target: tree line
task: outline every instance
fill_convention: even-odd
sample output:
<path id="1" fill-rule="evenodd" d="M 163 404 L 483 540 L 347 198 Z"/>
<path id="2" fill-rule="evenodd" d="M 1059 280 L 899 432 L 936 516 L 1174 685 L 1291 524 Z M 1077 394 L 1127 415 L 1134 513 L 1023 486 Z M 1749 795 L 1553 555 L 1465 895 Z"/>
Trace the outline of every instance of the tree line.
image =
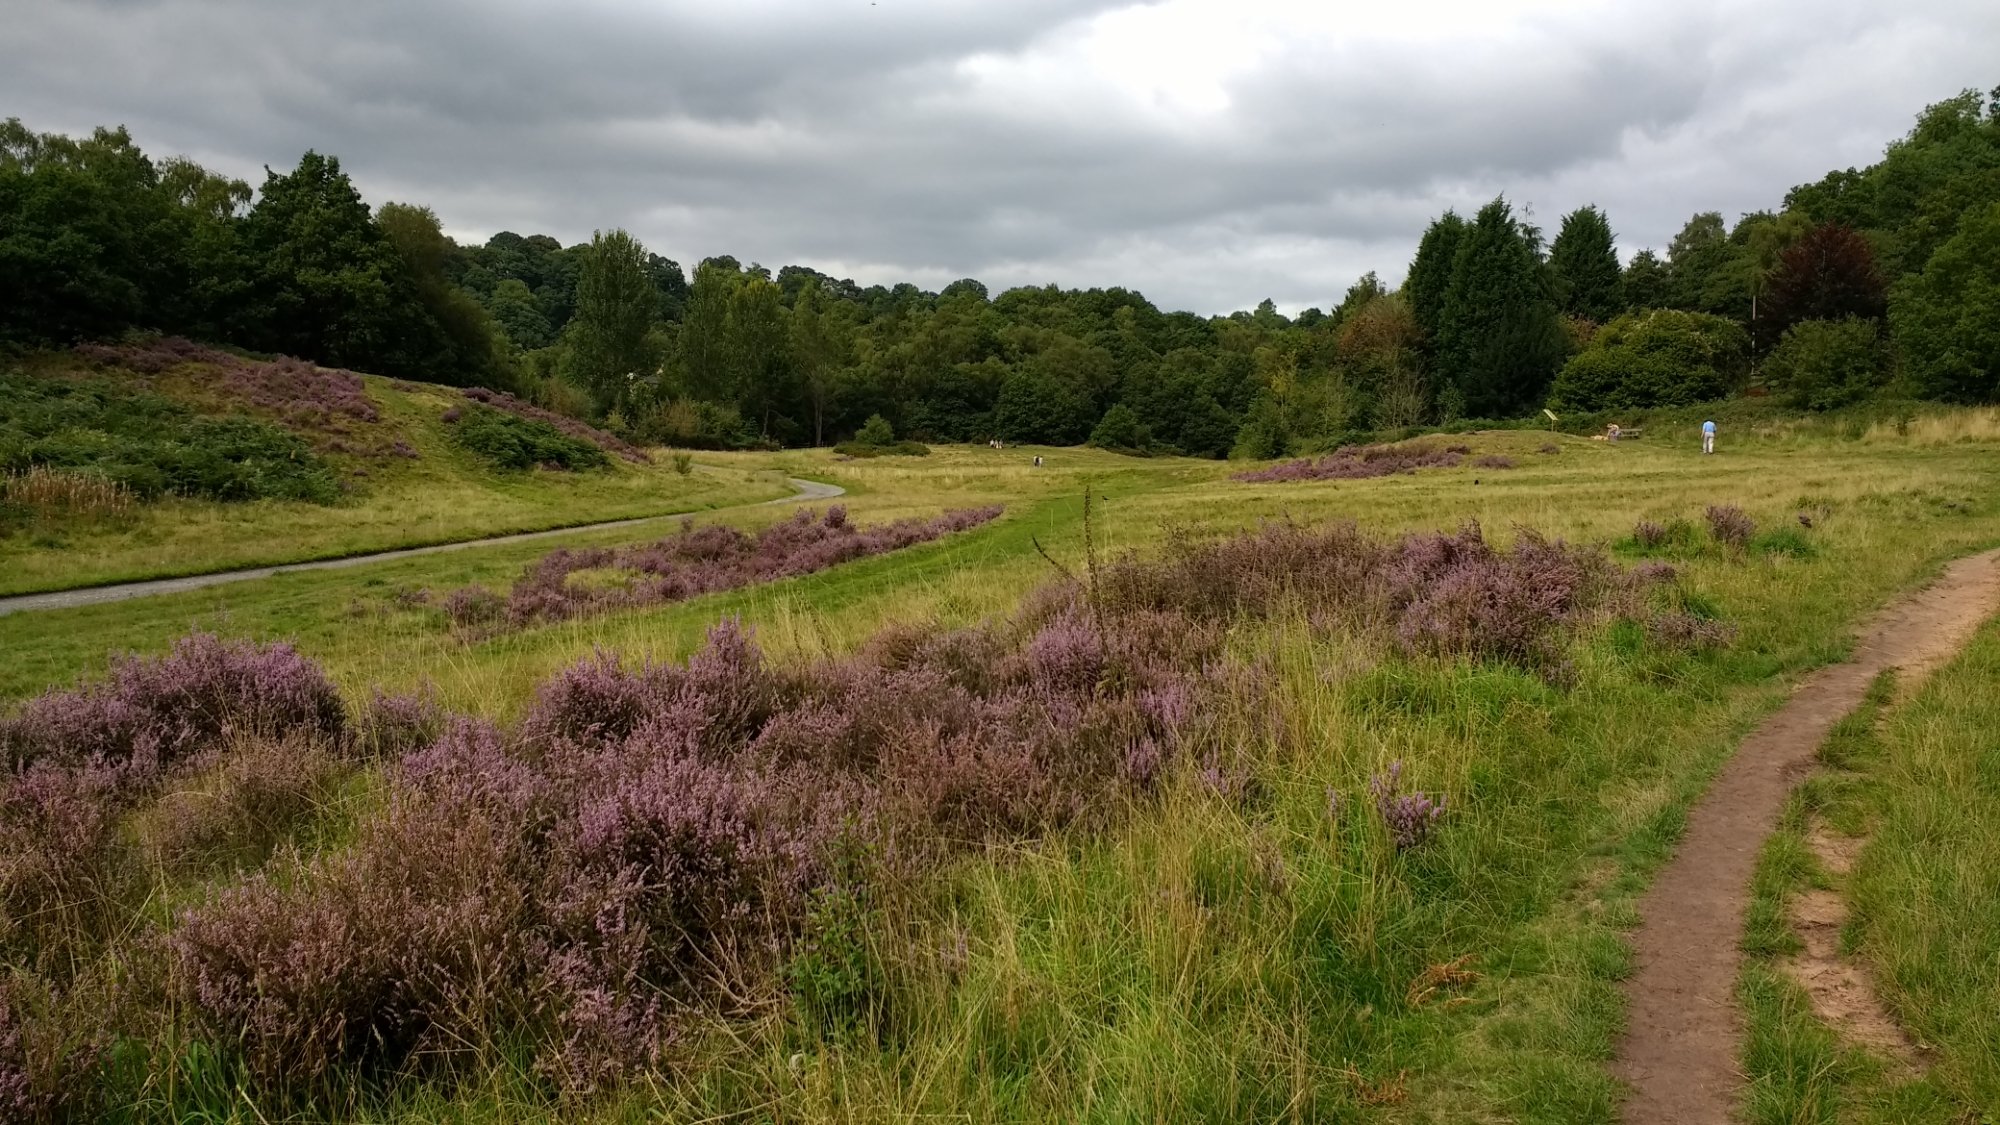
<path id="1" fill-rule="evenodd" d="M 686 270 L 616 228 L 569 247 L 546 235 L 496 234 L 481 245 L 456 244 L 427 207 L 392 202 L 370 209 L 334 158 L 309 151 L 291 171 L 268 170 L 258 191 L 183 159 L 151 160 L 121 127 L 79 139 L 33 132 L 11 118 L 0 131 L 0 339 L 38 347 L 136 330 L 164 332 L 401 377 L 512 390 L 644 440 L 691 446 L 818 445 L 846 438 L 877 414 L 907 438 L 1097 444 L 1136 452 L 1268 456 L 1327 448 L 1370 432 L 1559 410 L 1625 410 L 1766 392 L 1818 410 L 1881 394 L 1980 402 L 2000 398 L 2000 89 L 1933 104 L 1877 164 L 1793 188 L 1776 211 L 1695 214 L 1661 254 L 1644 248 L 1622 263 L 1609 216 L 1589 204 L 1564 215 L 1552 240 L 1501 197 L 1466 218 L 1448 211 L 1425 230 L 1399 290 L 1365 274 L 1331 307 L 1282 316 L 1271 302 L 1220 317 L 1162 310 L 1131 289 L 1015 288 L 995 295 L 971 278 L 928 292 L 910 284 L 862 286 L 795 264 L 775 270 L 719 255 Z"/>

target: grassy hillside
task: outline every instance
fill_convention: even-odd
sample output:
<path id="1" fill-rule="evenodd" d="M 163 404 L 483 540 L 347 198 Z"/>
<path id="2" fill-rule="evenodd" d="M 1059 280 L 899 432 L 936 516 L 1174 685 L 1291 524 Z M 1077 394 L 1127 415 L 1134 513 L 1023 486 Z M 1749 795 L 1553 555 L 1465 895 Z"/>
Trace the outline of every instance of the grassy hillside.
<path id="1" fill-rule="evenodd" d="M 848 856 L 767 945 L 702 945 L 729 987 L 674 984 L 665 1045 L 583 1087 L 549 1069 L 563 1032 L 498 983 L 451 1026 L 477 1039 L 437 1056 L 339 1066 L 292 1089 L 255 1069 L 279 1025 L 202 1023 L 190 1008 L 162 1004 L 100 1018 L 94 990 L 147 971 L 152 947 L 124 935 L 171 933 L 225 888 L 253 886 L 262 927 L 280 926 L 295 888 L 356 886 L 374 832 L 400 831 L 381 812 L 400 784 L 387 764 L 333 765 L 270 843 L 191 869 L 157 861 L 101 948 L 16 990 L 35 1051 L 116 1017 L 144 1063 L 90 1078 L 153 1120 L 195 1115 L 420 1120 L 1149 1120 L 1612 1121 L 1619 1091 L 1607 1075 L 1634 899 L 1713 769 L 1799 673 L 1842 656 L 1856 620 L 1954 555 L 2000 542 L 2000 460 L 1990 442 L 1956 440 L 1937 432 L 1774 430 L 1702 458 L 1692 443 L 1647 439 L 1616 445 L 1524 432 L 1469 435 L 1463 463 L 1373 479 L 1239 482 L 1231 465 L 1064 450 L 941 449 L 925 459 L 842 461 L 821 453 L 716 457 L 728 473 L 794 472 L 846 485 L 850 518 L 865 523 L 995 502 L 1008 508 L 993 524 L 908 550 L 724 594 L 472 639 L 453 632 L 431 595 L 474 581 L 503 586 L 549 547 L 516 545 L 12 618 L 0 639 L 0 696 L 16 699 L 102 669 L 109 649 L 159 653 L 192 626 L 235 638 L 294 641 L 358 709 L 373 691 L 430 688 L 446 707 L 515 722 L 557 674 L 597 650 L 673 662 L 696 652 L 717 620 L 738 618 L 784 676 L 859 650 L 890 662 L 936 631 L 1046 612 L 1119 555 L 1157 558 L 1270 521 L 1357 521 L 1371 536 L 1451 529 L 1476 519 L 1496 545 L 1532 544 L 1531 532 L 1601 547 L 1621 569 L 1655 563 L 1648 604 L 1685 630 L 1654 632 L 1614 613 L 1563 623 L 1539 658 L 1413 648 L 1408 634 L 1283 597 L 1215 624 L 1174 633 L 1173 648 L 1213 655 L 1200 746 L 1106 800 L 1078 773 L 1080 812 L 977 835 L 978 817 L 1017 800 L 1063 801 L 1034 774 L 972 790 L 949 825 L 902 838 L 910 852 Z M 978 664 L 999 676 L 1062 666 L 1092 626 L 1023 617 L 1029 664 L 1010 650 Z M 1432 827 L 1400 839 L 1391 798 L 1421 793 L 1445 802 Z M 242 770 L 223 749 L 183 787 L 228 796 Z M 1715 539 L 1704 512 L 1735 506 L 1756 526 L 1738 544 Z M 142 844 L 176 813 L 150 797 L 127 815 Z M 1159 582 L 1160 596 L 1199 598 L 1231 577 L 1217 569 L 1208 581 Z M 573 546 L 635 543 L 646 533 L 627 529 L 576 536 Z M 1920 972 L 1892 967 L 1915 1004 L 1936 986 Z M 747 528 L 786 517 L 767 508 L 715 516 Z M 1922 878 L 1881 865 L 1869 895 Z M 1127 688 L 1110 677 L 1080 690 L 1098 704 Z M 1918 714 L 1976 703 L 1965 685 Z M 1634 537 L 1642 520 L 1668 530 L 1652 547 Z"/>
<path id="2" fill-rule="evenodd" d="M 785 495 L 789 490 L 770 474 L 707 468 L 683 476 L 666 457 L 602 456 L 603 467 L 571 471 L 505 468 L 455 438 L 450 412 L 490 418 L 494 408 L 472 403 L 454 388 L 338 373 L 286 361 L 271 365 L 174 341 L 36 356 L 14 366 L 11 377 L 46 385 L 93 388 L 179 407 L 194 419 L 246 418 L 297 440 L 298 451 L 323 465 L 331 486 L 323 497 L 227 499 L 180 494 L 139 495 L 108 510 L 19 511 L 0 521 L 0 595 L 355 554 L 600 521 L 721 507 Z M 132 433 L 102 434 L 70 429 L 45 437 L 37 448 L 80 460 L 100 447 L 138 444 Z M 28 459 L 23 438 L 8 459 Z"/>

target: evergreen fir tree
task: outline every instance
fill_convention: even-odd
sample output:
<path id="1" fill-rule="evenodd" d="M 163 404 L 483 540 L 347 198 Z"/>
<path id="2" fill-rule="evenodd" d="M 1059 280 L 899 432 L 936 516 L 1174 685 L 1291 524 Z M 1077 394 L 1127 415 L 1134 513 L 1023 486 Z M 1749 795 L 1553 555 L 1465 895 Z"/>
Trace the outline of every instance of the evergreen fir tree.
<path id="1" fill-rule="evenodd" d="M 1616 253 L 1613 233 L 1604 213 L 1592 204 L 1566 215 L 1551 249 L 1549 263 L 1554 279 L 1560 310 L 1603 324 L 1624 309 L 1621 268 Z"/>
<path id="2" fill-rule="evenodd" d="M 1531 240 L 1504 199 L 1497 198 L 1483 208 L 1465 230 L 1455 259 L 1434 345 L 1439 375 L 1462 392 L 1467 414 L 1474 417 L 1505 417 L 1528 410 L 1541 401 L 1567 349 L 1544 269 Z"/>
<path id="3" fill-rule="evenodd" d="M 1418 326 L 1428 344 L 1434 344 L 1439 327 L 1457 253 L 1466 229 L 1466 223 L 1454 211 L 1448 211 L 1427 228 L 1420 241 L 1403 288 Z"/>

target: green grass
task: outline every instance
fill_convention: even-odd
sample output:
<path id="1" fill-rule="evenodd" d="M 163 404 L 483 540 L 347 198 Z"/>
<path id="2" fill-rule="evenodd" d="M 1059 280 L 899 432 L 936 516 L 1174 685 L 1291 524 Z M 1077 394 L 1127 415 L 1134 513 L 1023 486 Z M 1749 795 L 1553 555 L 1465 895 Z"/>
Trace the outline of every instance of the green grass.
<path id="1" fill-rule="evenodd" d="M 354 440 L 372 446 L 404 440 L 420 455 L 416 460 L 327 456 L 352 491 L 334 505 L 272 500 L 233 502 L 174 497 L 142 505 L 128 519 L 0 536 L 0 596 L 341 556 L 604 521 L 724 507 L 786 495 L 789 490 L 775 474 L 713 467 L 683 476 L 666 460 L 638 466 L 614 457 L 606 468 L 577 472 L 500 469 L 454 440 L 441 414 L 464 401 L 451 389 L 368 377 L 366 385 L 383 418 Z"/>
<path id="2" fill-rule="evenodd" d="M 2000 872 L 2000 765 L 1992 733 L 2000 716 L 2000 627 L 1988 626 L 1961 657 L 1899 704 L 1890 676 L 1877 683 L 1866 706 L 1838 726 L 1819 755 L 1827 768 L 1798 793 L 1760 863 L 1746 948 L 1753 956 L 1743 979 L 1750 1120 L 1760 1125 L 1801 1122 L 1877 1125 L 1910 1121 L 1985 1121 L 2000 1113 Z M 1805 992 L 1776 962 L 1797 947 L 1785 916 L 1790 897 L 1807 888 L 1834 889 L 1850 906 L 1842 952 L 1864 967 L 1886 1009 L 1922 1049 L 1924 1066 L 1916 1072 L 1849 1041 L 1817 1017 Z M 1822 869 L 1807 844 L 1807 829 L 1815 821 L 1832 834 L 1867 840 L 1853 871 L 1842 877 Z"/>
<path id="3" fill-rule="evenodd" d="M 975 532 L 788 582 L 466 644 L 394 597 L 402 589 L 503 582 L 551 544 L 486 549 L 215 588 L 187 595 L 11 617 L 0 630 L 0 696 L 17 697 L 100 667 L 108 649 L 159 650 L 190 626 L 299 643 L 353 693 L 431 681 L 454 706 L 515 715 L 537 680 L 592 649 L 683 656 L 718 617 L 739 613 L 781 659 L 850 650 L 888 621 L 971 622 L 1006 611 L 1052 572 L 1041 550 L 1073 569 L 1084 560 L 1080 492 L 1090 483 L 1098 550 L 1156 552 L 1169 537 L 1212 535 L 1272 518 L 1353 519 L 1378 530 L 1448 527 L 1476 518 L 1503 541 L 1517 524 L 1582 541 L 1618 542 L 1638 519 L 1697 519 L 1707 504 L 1740 504 L 1768 530 L 1811 505 L 1816 526 L 1742 558 L 1697 551 L 1675 561 L 1691 598 L 1740 629 L 1733 648 L 1708 657 L 1668 657 L 1610 632 L 1580 638 L 1567 688 L 1504 668 L 1395 658 L 1340 637 L 1315 640 L 1292 621 L 1241 631 L 1236 648 L 1263 668 L 1281 705 L 1230 720 L 1256 783 L 1249 801 L 1217 795 L 1191 769 L 1109 831 L 1075 832 L 967 858 L 837 928 L 868 956 L 826 962 L 880 973 L 881 999 L 858 1027 L 805 1021 L 783 1006 L 708 1027 L 672 1070 L 589 1107 L 552 1105 L 505 1059 L 465 1087 L 400 1086 L 352 1115 L 410 1120 L 1093 1121 L 1198 1120 L 1612 1121 L 1619 1094 L 1605 1069 L 1617 1031 L 1635 896 L 1670 851 L 1688 806 L 1743 733 L 1781 702 L 1793 677 L 1845 654 L 1854 622 L 1952 557 L 2000 541 L 2000 467 L 1989 445 L 1894 435 L 1856 441 L 1783 435 L 1710 458 L 1668 443 L 1562 441 L 1559 455 L 1537 454 L 1547 435 L 1525 431 L 1473 437 L 1474 452 L 1513 455 L 1517 470 L 1452 469 L 1367 481 L 1248 485 L 1227 480 L 1229 465 L 1065 450 L 939 448 L 929 458 L 839 462 L 824 453 L 715 456 L 732 473 L 778 470 L 842 483 L 859 522 L 1004 500 L 1007 516 Z M 1928 920 L 1964 916 L 1890 979 L 1945 1015 L 1932 1035 L 1978 1047 L 1975 1003 L 1949 1000 L 1953 979 L 1992 969 L 1969 888 L 2000 865 L 1990 825 L 1966 861 L 1931 855 L 1905 877 L 1871 854 L 1856 882 L 1905 899 L 1930 887 Z M 1367 808 L 1367 779 L 1395 758 L 1417 787 L 1449 793 L 1451 811 L 1432 845 L 1397 855 Z M 1990 686 L 2000 644 L 1989 632 L 1975 672 L 1946 672 L 1904 716 L 1951 706 L 1949 729 L 1973 738 L 1980 671 Z M 1749 983 L 1752 1012 L 1776 1012 L 1772 1071 L 1802 1068 L 1810 1095 L 1821 1057 L 1780 990 Z M 209 1110 L 256 1120 L 220 1080 L 155 1117 Z M 1418 1000 L 1412 986 L 1452 962 L 1478 975 Z M 1911 800 L 1908 831 L 1933 832 L 1950 803 Z M 1863 932 L 1909 923 L 1861 893 Z M 1760 903 L 1799 873 L 1776 860 L 1759 878 Z M 719 516 L 746 526 L 785 515 L 767 508 Z M 644 539 L 630 530 L 577 536 L 594 544 Z M 1968 1064 L 1963 1089 L 1991 1080 Z"/>

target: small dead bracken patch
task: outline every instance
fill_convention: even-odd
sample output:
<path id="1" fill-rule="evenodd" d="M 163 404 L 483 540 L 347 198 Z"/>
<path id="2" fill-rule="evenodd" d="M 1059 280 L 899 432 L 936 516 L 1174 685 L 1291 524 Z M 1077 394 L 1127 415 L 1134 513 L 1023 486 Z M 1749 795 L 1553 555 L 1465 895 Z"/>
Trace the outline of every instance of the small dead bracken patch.
<path id="1" fill-rule="evenodd" d="M 1349 1061 L 1342 1073 L 1360 1104 L 1371 1107 L 1401 1104 L 1408 1098 L 1407 1069 L 1399 1070 L 1394 1077 L 1372 1083 Z"/>
<path id="2" fill-rule="evenodd" d="M 1467 954 L 1448 962 L 1430 965 L 1411 983 L 1405 997 L 1410 1007 L 1418 1007 L 1441 991 L 1460 988 L 1476 982 L 1482 975 L 1467 967 L 1474 958 L 1474 954 Z"/>

